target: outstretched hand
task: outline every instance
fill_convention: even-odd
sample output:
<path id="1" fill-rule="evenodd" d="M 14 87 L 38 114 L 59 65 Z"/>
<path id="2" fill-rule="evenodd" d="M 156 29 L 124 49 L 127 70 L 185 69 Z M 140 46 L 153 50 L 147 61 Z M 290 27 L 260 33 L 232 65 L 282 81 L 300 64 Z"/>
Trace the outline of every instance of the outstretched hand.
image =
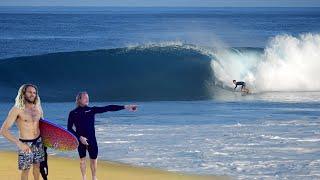
<path id="1" fill-rule="evenodd" d="M 129 110 L 129 111 L 133 112 L 137 111 L 137 105 L 125 105 L 125 109 Z"/>

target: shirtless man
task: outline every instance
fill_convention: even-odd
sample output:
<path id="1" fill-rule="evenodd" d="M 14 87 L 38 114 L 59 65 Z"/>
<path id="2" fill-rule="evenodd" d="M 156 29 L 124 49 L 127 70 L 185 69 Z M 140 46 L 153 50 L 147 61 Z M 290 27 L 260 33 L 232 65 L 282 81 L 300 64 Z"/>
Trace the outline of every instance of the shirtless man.
<path id="1" fill-rule="evenodd" d="M 16 144 L 19 149 L 18 154 L 18 167 L 21 172 L 21 180 L 27 180 L 29 172 L 32 164 L 33 166 L 33 175 L 35 180 L 39 180 L 39 165 L 44 159 L 44 153 L 42 141 L 40 136 L 39 121 L 43 116 L 40 100 L 36 86 L 31 84 L 25 84 L 20 87 L 18 94 L 15 100 L 15 105 L 11 109 L 0 130 L 0 133 L 11 142 Z M 11 128 L 15 122 L 19 130 L 19 139 L 10 133 L 9 129 Z"/>

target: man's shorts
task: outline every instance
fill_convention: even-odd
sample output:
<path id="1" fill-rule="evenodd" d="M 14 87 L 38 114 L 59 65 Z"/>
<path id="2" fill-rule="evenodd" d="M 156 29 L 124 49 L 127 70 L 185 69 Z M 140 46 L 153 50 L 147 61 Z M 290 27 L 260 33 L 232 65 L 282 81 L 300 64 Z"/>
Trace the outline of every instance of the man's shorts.
<path id="1" fill-rule="evenodd" d="M 83 144 L 82 145 L 81 141 L 78 147 L 78 149 L 79 157 L 82 158 L 86 157 L 86 151 L 88 151 L 90 159 L 97 159 L 98 153 L 98 146 L 96 141 L 89 141 L 90 144 L 87 146 Z"/>
<path id="2" fill-rule="evenodd" d="M 41 137 L 40 136 L 35 139 L 30 140 L 18 139 L 22 142 L 27 145 L 28 145 L 31 150 L 31 153 L 21 151 L 20 149 L 18 152 L 18 166 L 19 170 L 29 170 L 32 164 L 36 164 L 41 162 L 44 161 L 44 157 L 45 153 L 44 152 L 44 148 Z"/>

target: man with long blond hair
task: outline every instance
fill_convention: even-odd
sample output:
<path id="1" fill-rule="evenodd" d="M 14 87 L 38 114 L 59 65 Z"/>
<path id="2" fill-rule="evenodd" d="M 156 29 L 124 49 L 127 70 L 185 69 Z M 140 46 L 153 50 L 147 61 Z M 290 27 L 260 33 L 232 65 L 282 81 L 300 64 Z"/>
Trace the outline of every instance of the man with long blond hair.
<path id="1" fill-rule="evenodd" d="M 33 166 L 33 175 L 35 180 L 39 180 L 40 170 L 39 171 L 40 162 L 44 161 L 44 152 L 42 140 L 40 136 L 39 121 L 43 116 L 43 113 L 37 87 L 32 84 L 25 84 L 20 87 L 17 96 L 15 100 L 15 105 L 11 109 L 8 115 L 1 128 L 0 133 L 6 138 L 13 143 L 16 144 L 19 149 L 18 154 L 18 167 L 21 172 L 21 180 L 27 180 L 31 165 Z M 15 137 L 9 130 L 15 122 L 19 130 L 19 138 Z"/>

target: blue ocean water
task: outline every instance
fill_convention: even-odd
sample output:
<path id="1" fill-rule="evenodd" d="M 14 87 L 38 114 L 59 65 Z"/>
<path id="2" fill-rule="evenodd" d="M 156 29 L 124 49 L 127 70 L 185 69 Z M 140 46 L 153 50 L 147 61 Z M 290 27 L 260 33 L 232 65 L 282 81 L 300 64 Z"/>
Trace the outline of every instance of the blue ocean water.
<path id="1" fill-rule="evenodd" d="M 135 113 L 120 111 L 97 116 L 96 130 L 100 151 L 99 157 L 103 159 L 188 173 L 229 175 L 241 179 L 320 179 L 320 173 L 320 129 L 319 107 L 320 103 L 320 78 L 318 70 L 320 66 L 320 8 L 88 8 L 46 8 L 0 7 L 0 123 L 4 120 L 11 107 L 18 88 L 22 83 L 31 82 L 39 85 L 45 117 L 65 127 L 68 112 L 74 108 L 74 95 L 81 90 L 88 90 L 93 105 L 121 104 L 134 103 L 139 104 L 139 111 Z M 233 92 L 232 79 L 246 80 L 251 91 L 249 95 Z M 17 148 L 0 136 L 0 149 L 13 149 Z M 50 154 L 59 154 L 77 159 L 77 152 L 64 153 L 50 150 Z M 15 126 L 12 131 L 17 135 L 17 130 Z"/>
<path id="2" fill-rule="evenodd" d="M 320 29 L 319 21 L 320 17 L 319 8 L 201 8 L 113 8 L 21 8 L 9 8 L 1 7 L 0 32 L 0 40 L 1 58 L 19 56 L 40 54 L 52 52 L 101 49 L 104 48 L 127 47 L 131 45 L 172 41 L 179 41 L 199 45 L 214 46 L 218 46 L 217 41 L 221 41 L 231 47 L 260 47 L 264 48 L 269 38 L 284 33 L 295 35 L 303 33 L 318 33 Z"/>

